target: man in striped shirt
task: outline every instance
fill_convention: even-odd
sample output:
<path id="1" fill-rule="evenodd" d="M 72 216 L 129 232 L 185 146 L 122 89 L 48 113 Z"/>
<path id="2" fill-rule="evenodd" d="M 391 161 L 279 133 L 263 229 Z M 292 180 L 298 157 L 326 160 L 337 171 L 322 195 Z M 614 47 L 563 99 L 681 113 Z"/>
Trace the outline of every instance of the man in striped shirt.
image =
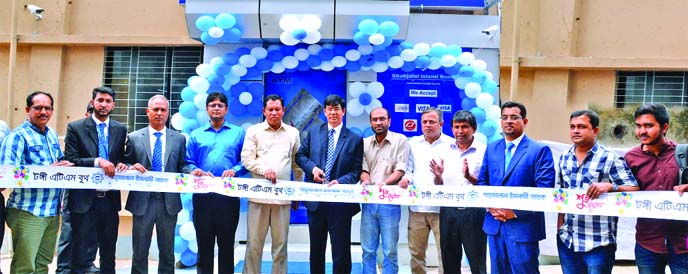
<path id="1" fill-rule="evenodd" d="M 11 264 L 11 273 L 47 273 L 54 254 L 59 224 L 59 212 L 62 189 L 54 188 L 34 188 L 30 189 L 15 188 L 9 197 L 7 207 L 7 223 L 12 231 L 12 242 L 14 253 Z M 26 165 L 32 165 L 73 166 L 71 162 L 65 160 L 55 130 L 47 126 L 54 110 L 52 96 L 47 92 L 35 91 L 27 96 L 25 109 L 28 115 L 28 119 L 5 138 L 0 149 L 0 163 L 7 165 L 23 166 L 29 172 Z"/>
<path id="2" fill-rule="evenodd" d="M 574 111 L 570 116 L 570 137 L 574 145 L 569 151 L 561 155 L 557 168 L 556 184 L 561 188 L 576 189 L 587 189 L 587 194 L 574 202 L 586 207 L 596 198 L 603 193 L 621 191 L 633 191 L 638 190 L 637 183 L 626 163 L 621 156 L 597 143 L 596 137 L 599 132 L 599 117 L 595 112 L 588 110 Z M 616 243 L 616 234 L 618 217 L 568 214 L 558 214 L 558 232 L 557 245 L 563 274 L 600 273 L 611 273 L 615 259 Z"/>

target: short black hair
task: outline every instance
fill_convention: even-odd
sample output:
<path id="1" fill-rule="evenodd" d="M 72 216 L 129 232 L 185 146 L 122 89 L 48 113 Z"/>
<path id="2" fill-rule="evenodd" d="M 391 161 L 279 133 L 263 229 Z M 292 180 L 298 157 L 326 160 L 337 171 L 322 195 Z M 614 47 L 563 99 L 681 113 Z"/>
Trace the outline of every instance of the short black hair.
<path id="1" fill-rule="evenodd" d="M 94 109 L 94 106 L 90 103 L 92 102 L 88 102 L 86 109 L 86 112 L 90 114 L 93 113 Z"/>
<path id="2" fill-rule="evenodd" d="M 339 106 L 343 109 L 347 108 L 346 107 L 346 104 L 344 99 L 343 98 L 339 96 L 334 94 L 331 94 L 327 96 L 324 102 L 324 105 L 327 106 Z"/>
<path id="3" fill-rule="evenodd" d="M 669 123 L 670 119 L 669 114 L 665 106 L 660 104 L 649 103 L 641 106 L 637 108 L 634 114 L 634 118 L 636 119 L 640 116 L 647 114 L 653 115 L 657 122 L 662 126 Z"/>
<path id="4" fill-rule="evenodd" d="M 206 107 L 212 102 L 216 100 L 219 100 L 226 105 L 228 104 L 227 102 L 228 100 L 225 94 L 220 92 L 213 92 L 209 94 L 206 100 Z"/>
<path id="5" fill-rule="evenodd" d="M 507 102 L 503 103 L 501 107 L 501 111 L 502 113 L 505 108 L 512 108 L 516 107 L 519 108 L 521 117 L 525 119 L 527 114 L 526 107 L 522 104 L 518 102 L 510 101 Z"/>
<path id="6" fill-rule="evenodd" d="M 469 124 L 473 129 L 473 130 L 477 130 L 477 124 L 475 116 L 469 111 L 463 110 L 459 110 L 461 111 L 458 111 L 453 115 L 452 124 L 460 122 L 465 122 Z"/>
<path id="7" fill-rule="evenodd" d="M 386 118 L 389 119 L 390 117 L 389 109 L 388 111 L 386 108 L 382 107 L 378 107 L 372 110 L 371 111 L 369 115 L 369 117 L 372 121 L 372 112 L 377 109 L 381 109 L 385 111 L 386 115 Z"/>
<path id="8" fill-rule="evenodd" d="M 283 98 L 279 95 L 275 94 L 268 94 L 264 99 L 263 109 L 264 108 L 268 107 L 267 106 L 268 101 L 280 101 L 281 106 L 284 107 L 284 102 Z"/>
<path id="9" fill-rule="evenodd" d="M 115 100 L 115 90 L 109 87 L 100 86 L 102 87 L 97 87 L 93 89 L 92 94 L 92 100 L 96 98 L 97 93 L 104 93 L 110 95 L 113 99 L 113 103 Z"/>
<path id="10" fill-rule="evenodd" d="M 570 116 L 570 122 L 573 118 L 583 116 L 587 116 L 589 119 L 593 129 L 599 127 L 599 123 L 600 119 L 598 114 L 595 112 L 591 110 L 577 110 L 573 112 L 572 112 Z"/>
<path id="11" fill-rule="evenodd" d="M 26 105 L 27 107 L 31 107 L 33 104 L 33 98 L 38 95 L 43 94 L 41 95 L 46 95 L 50 100 L 51 101 L 50 105 L 53 106 L 54 101 L 52 96 L 49 93 L 41 91 L 34 91 L 26 97 Z"/>

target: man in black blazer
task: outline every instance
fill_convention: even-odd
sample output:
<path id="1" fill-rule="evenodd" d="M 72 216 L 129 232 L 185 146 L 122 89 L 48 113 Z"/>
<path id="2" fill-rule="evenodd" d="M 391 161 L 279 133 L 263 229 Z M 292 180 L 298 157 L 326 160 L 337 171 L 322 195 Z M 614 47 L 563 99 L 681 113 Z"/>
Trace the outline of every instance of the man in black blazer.
<path id="1" fill-rule="evenodd" d="M 125 208 L 133 214 L 132 242 L 133 252 L 132 273 L 148 273 L 148 257 L 154 224 L 156 229 L 159 256 L 158 273 L 174 273 L 174 235 L 177 216 L 182 207 L 179 193 L 167 193 L 130 191 Z M 143 173 L 149 170 L 179 173 L 182 172 L 187 173 L 191 171 L 185 160 L 186 150 L 186 140 L 184 136 L 173 130 L 166 128 L 166 123 L 169 116 L 169 107 L 168 100 L 162 95 L 155 95 L 149 99 L 146 111 L 149 121 L 149 126 L 129 134 L 127 139 L 125 155 L 126 162 L 132 166 L 129 167 Z"/>
<path id="2" fill-rule="evenodd" d="M 339 95 L 328 95 L 324 101 L 325 108 L 324 113 L 329 123 L 309 128 L 308 135 L 302 142 L 301 147 L 297 153 L 297 163 L 303 170 L 306 175 L 306 182 L 326 184 L 329 186 L 337 184 L 356 184 L 361 173 L 363 152 L 363 142 L 360 136 L 344 127 L 342 121 L 346 111 L 345 102 Z M 333 273 L 350 273 L 352 265 L 351 260 L 351 218 L 361 210 L 358 203 L 310 202 L 303 202 L 308 209 L 310 248 L 310 273 L 325 273 L 325 256 L 328 232 L 331 238 L 333 265 Z"/>
<path id="3" fill-rule="evenodd" d="M 98 246 L 100 257 L 100 267 L 102 273 L 115 273 L 115 253 L 119 220 L 118 212 L 121 208 L 120 192 L 116 190 L 75 189 L 69 191 L 68 206 L 71 212 L 73 241 L 72 262 L 71 273 L 87 273 L 92 264 L 93 254 L 85 254 L 96 250 L 92 247 Z M 93 90 L 91 103 L 94 107 L 93 115 L 89 117 L 69 123 L 65 139 L 65 156 L 67 160 L 80 167 L 100 167 L 105 175 L 111 177 L 117 172 L 125 171 L 128 167 L 123 163 L 124 157 L 124 148 L 127 131 L 126 126 L 114 120 L 110 119 L 109 115 L 115 106 L 115 91 L 108 87 L 98 87 Z"/>

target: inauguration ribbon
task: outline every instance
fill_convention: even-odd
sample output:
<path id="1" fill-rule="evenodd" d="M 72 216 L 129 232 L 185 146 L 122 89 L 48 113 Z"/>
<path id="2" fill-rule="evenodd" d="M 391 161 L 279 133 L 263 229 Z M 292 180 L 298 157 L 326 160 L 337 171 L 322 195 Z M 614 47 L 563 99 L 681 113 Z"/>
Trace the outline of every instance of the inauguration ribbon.
<path id="1" fill-rule="evenodd" d="M 199 177 L 179 173 L 151 172 L 141 173 L 132 170 L 122 173 L 118 173 L 112 178 L 105 176 L 100 168 L 39 166 L 14 166 L 2 165 L 0 169 L 0 188 L 55 188 L 78 189 L 109 189 L 164 192 L 207 193 L 212 192 L 234 197 L 305 201 L 341 202 L 348 203 L 369 203 L 455 207 L 486 207 L 548 212 L 568 213 L 577 214 L 688 220 L 688 194 L 682 197 L 673 191 L 647 191 L 606 193 L 595 199 L 589 199 L 585 189 L 565 189 L 522 187 L 472 186 L 410 185 L 406 190 L 397 186 L 357 185 L 338 184 L 330 187 L 320 184 L 281 180 L 273 184 L 264 179 L 238 178 Z"/>

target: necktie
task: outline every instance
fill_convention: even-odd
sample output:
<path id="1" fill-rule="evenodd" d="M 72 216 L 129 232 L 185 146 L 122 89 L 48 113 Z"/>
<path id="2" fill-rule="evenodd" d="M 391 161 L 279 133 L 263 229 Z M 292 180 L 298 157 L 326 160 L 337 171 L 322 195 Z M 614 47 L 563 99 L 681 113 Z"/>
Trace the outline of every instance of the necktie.
<path id="1" fill-rule="evenodd" d="M 327 180 L 330 180 L 330 174 L 332 167 L 334 159 L 334 152 L 335 148 L 334 135 L 335 131 L 334 129 L 330 129 L 328 135 L 328 143 L 327 156 L 325 169 L 325 173 Z"/>
<path id="2" fill-rule="evenodd" d="M 515 145 L 511 142 L 507 142 L 506 144 L 505 159 L 505 170 L 507 170 L 509 165 L 512 158 L 512 149 L 514 146 Z"/>
<path id="3" fill-rule="evenodd" d="M 98 157 L 104 159 L 108 160 L 108 151 L 107 153 L 108 145 L 107 138 L 106 138 L 104 130 L 106 126 L 106 123 L 101 123 L 99 124 L 98 125 Z"/>
<path id="4" fill-rule="evenodd" d="M 154 134 L 156 138 L 154 145 L 152 164 L 152 171 L 162 171 L 162 142 L 160 138 L 161 138 L 162 134 L 161 132 L 155 132 Z"/>

